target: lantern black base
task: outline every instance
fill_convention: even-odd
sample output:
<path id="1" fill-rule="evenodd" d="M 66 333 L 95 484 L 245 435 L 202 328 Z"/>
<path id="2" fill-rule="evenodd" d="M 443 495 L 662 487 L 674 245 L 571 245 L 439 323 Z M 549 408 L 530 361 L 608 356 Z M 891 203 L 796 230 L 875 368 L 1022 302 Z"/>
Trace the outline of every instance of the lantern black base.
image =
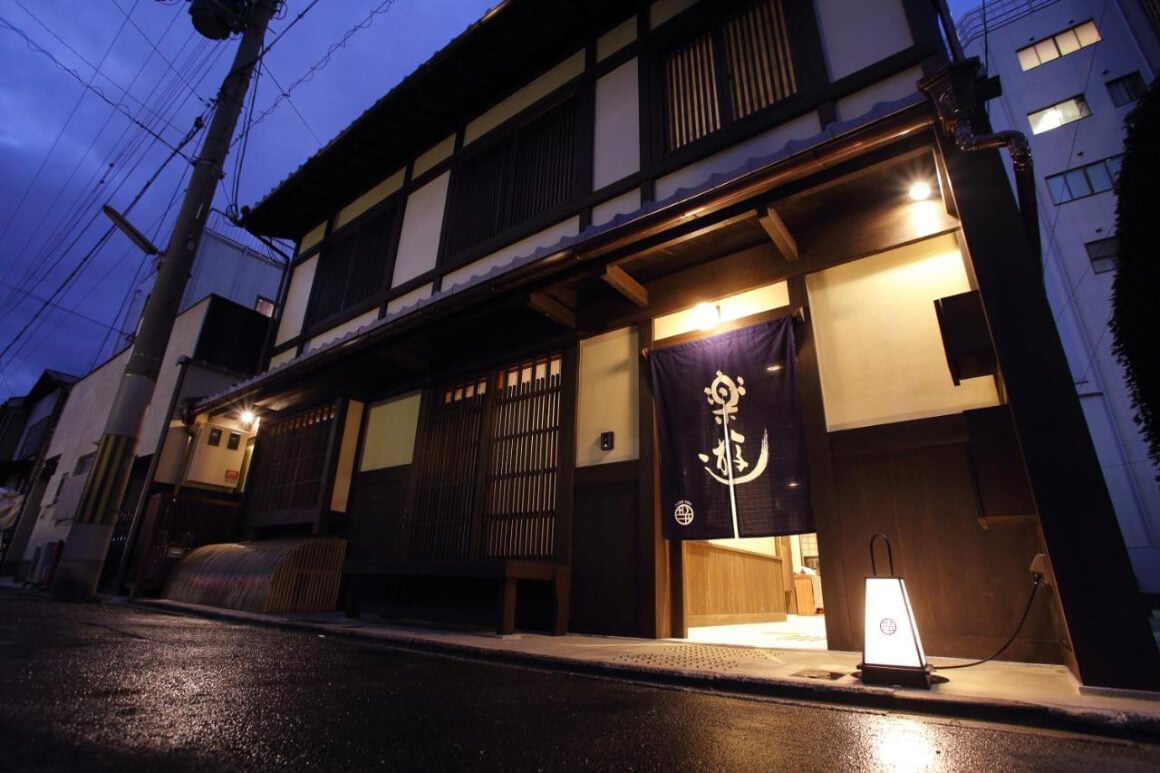
<path id="1" fill-rule="evenodd" d="M 864 684 L 872 685 L 908 687 L 929 689 L 935 681 L 947 681 L 933 676 L 928 667 L 914 667 L 859 664 L 860 671 L 856 674 Z"/>

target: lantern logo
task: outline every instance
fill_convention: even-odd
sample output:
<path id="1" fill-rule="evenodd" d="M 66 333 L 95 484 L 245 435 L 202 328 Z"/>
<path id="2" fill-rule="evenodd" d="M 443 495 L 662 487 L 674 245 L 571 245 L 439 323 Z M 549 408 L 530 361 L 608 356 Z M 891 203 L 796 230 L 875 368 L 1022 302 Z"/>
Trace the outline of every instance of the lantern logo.
<path id="1" fill-rule="evenodd" d="M 736 381 L 718 370 L 715 379 L 704 389 L 709 405 L 717 406 L 712 412 L 716 424 L 722 427 L 722 436 L 711 454 L 698 454 L 699 460 L 707 465 L 703 468 L 714 480 L 726 486 L 746 483 L 758 478 L 765 470 L 769 458 L 768 435 L 764 430 L 758 460 L 752 465 L 743 457 L 745 436 L 730 427 L 730 421 L 736 419 L 740 398 L 746 394 L 744 378 L 739 376 Z M 707 464 L 712 457 L 716 471 Z"/>
<path id="2" fill-rule="evenodd" d="M 694 510 L 692 504 L 686 500 L 681 500 L 677 502 L 673 512 L 673 516 L 677 523 L 682 526 L 688 526 L 694 519 Z"/>
<path id="3" fill-rule="evenodd" d="M 894 635 L 897 631 L 897 623 L 893 618 L 885 617 L 879 622 L 879 628 L 882 633 L 888 636 Z"/>

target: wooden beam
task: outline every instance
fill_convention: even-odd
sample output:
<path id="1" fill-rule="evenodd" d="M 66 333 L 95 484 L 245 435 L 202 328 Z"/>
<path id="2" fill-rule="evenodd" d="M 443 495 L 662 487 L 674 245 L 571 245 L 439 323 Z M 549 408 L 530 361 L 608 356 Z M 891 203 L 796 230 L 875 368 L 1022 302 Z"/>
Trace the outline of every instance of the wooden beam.
<path id="1" fill-rule="evenodd" d="M 639 307 L 644 308 L 649 304 L 648 290 L 622 269 L 615 265 L 608 265 L 603 276 L 603 280 Z"/>
<path id="2" fill-rule="evenodd" d="M 778 250 L 786 260 L 797 261 L 799 257 L 797 244 L 787 227 L 772 205 L 766 205 L 764 214 L 757 219 L 769 236 Z"/>
<path id="3" fill-rule="evenodd" d="M 534 292 L 529 297 L 529 307 L 559 324 L 569 328 L 576 328 L 576 315 L 575 311 L 544 292 Z"/>

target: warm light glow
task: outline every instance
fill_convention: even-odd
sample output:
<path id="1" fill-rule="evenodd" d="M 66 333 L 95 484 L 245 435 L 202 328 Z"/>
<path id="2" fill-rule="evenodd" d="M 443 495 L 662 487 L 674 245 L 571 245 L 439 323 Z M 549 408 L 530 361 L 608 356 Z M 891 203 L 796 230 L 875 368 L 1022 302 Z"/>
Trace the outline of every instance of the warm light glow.
<path id="1" fill-rule="evenodd" d="M 925 657 L 909 599 L 902 579 L 897 577 L 871 577 L 866 579 L 864 655 L 864 665 L 872 665 L 925 668 Z"/>
<path id="2" fill-rule="evenodd" d="M 775 364 L 768 365 L 765 370 L 769 373 L 779 373 L 783 369 L 783 365 L 780 363 L 773 363 Z"/>
<path id="3" fill-rule="evenodd" d="M 719 308 L 715 305 L 707 303 L 701 303 L 694 307 L 692 311 L 694 325 L 699 329 L 706 330 L 713 328 L 720 321 L 720 313 Z"/>
<path id="4" fill-rule="evenodd" d="M 255 416 L 253 412 L 248 410 L 241 411 L 240 420 L 243 426 L 249 427 L 255 422 Z"/>
<path id="5" fill-rule="evenodd" d="M 915 201 L 922 201 L 928 199 L 932 194 L 932 188 L 926 181 L 919 181 L 912 184 L 909 190 L 909 198 Z"/>
<path id="6" fill-rule="evenodd" d="M 939 758 L 937 747 L 928 728 L 920 722 L 898 717 L 890 717 L 874 732 L 873 753 L 873 760 L 880 769 L 895 771 L 919 771 L 940 768 L 939 762 L 947 762 Z"/>

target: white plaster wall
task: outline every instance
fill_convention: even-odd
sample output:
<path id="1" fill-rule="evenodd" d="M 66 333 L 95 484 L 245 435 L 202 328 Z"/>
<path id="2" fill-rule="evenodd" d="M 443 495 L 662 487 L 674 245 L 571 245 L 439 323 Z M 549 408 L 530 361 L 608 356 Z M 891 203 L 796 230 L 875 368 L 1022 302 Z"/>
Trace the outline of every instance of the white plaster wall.
<path id="1" fill-rule="evenodd" d="M 679 189 L 696 186 L 706 182 L 713 174 L 733 171 L 752 158 L 767 156 L 781 149 L 790 141 L 806 139 L 817 134 L 821 129 L 817 113 L 811 112 L 736 144 L 725 150 L 682 168 L 656 180 L 655 191 L 657 200 L 667 199 Z"/>
<path id="2" fill-rule="evenodd" d="M 649 7 L 649 18 L 650 28 L 655 28 L 666 22 L 693 5 L 698 1 L 696 0 L 658 0 Z"/>
<path id="3" fill-rule="evenodd" d="M 321 241 L 325 234 L 326 228 L 326 223 L 324 222 L 319 224 L 306 234 L 300 241 L 298 254 L 302 254 Z"/>
<path id="4" fill-rule="evenodd" d="M 169 421 L 168 410 L 181 368 L 176 364 L 179 357 L 193 354 L 210 302 L 208 297 L 177 317 L 163 357 L 152 399 L 142 421 L 140 437 L 136 451 L 136 457 L 148 456 L 155 451 L 160 434 Z"/>
<path id="5" fill-rule="evenodd" d="M 508 97 L 469 123 L 465 129 L 464 140 L 465 146 L 475 141 L 504 122 L 583 73 L 586 53 L 582 50 L 572 55 L 558 65 Z"/>
<path id="6" fill-rule="evenodd" d="M 301 331 L 318 260 L 318 255 L 304 261 L 293 270 L 279 325 L 276 343 L 280 344 L 298 335 Z"/>
<path id="7" fill-rule="evenodd" d="M 404 170 L 399 170 L 375 186 L 341 210 L 336 217 L 335 228 L 340 228 L 356 218 L 401 188 L 404 180 Z"/>
<path id="8" fill-rule="evenodd" d="M 581 467 L 635 459 L 639 458 L 638 384 L 639 378 L 639 344 L 635 328 L 624 328 L 580 341 L 578 402 L 576 436 L 576 465 Z M 614 449 L 603 452 L 599 446 L 600 433 L 614 431 Z"/>
<path id="9" fill-rule="evenodd" d="M 296 350 L 293 348 L 279 354 L 274 355 L 270 359 L 269 369 L 273 369 L 291 360 L 295 359 L 296 355 Z"/>
<path id="10" fill-rule="evenodd" d="M 721 323 L 784 307 L 789 305 L 788 287 L 786 282 L 777 282 L 718 299 L 704 298 L 700 303 L 712 303 L 718 307 Z M 653 319 L 653 340 L 660 340 L 692 331 L 699 327 L 698 315 L 694 311 L 694 306 Z"/>
<path id="11" fill-rule="evenodd" d="M 921 67 L 914 67 L 878 82 L 866 89 L 857 92 L 838 101 L 837 110 L 839 120 L 846 121 L 857 118 L 869 112 L 877 103 L 894 101 L 911 95 L 918 90 L 916 84 L 923 76 Z"/>
<path id="12" fill-rule="evenodd" d="M 630 18 L 597 39 L 596 50 L 597 62 L 602 61 L 636 40 L 636 33 L 637 21 L 635 16 Z"/>
<path id="13" fill-rule="evenodd" d="M 638 76 L 638 63 L 635 57 L 599 79 L 596 84 L 595 97 L 594 156 L 593 165 L 593 190 L 598 190 L 611 183 L 640 170 L 640 146 Z"/>
<path id="14" fill-rule="evenodd" d="M 517 257 L 529 255 L 540 247 L 549 247 L 567 236 L 579 234 L 579 217 L 573 217 L 512 244 L 444 276 L 442 284 L 443 290 L 446 291 L 472 278 L 486 273 L 494 267 L 504 265 Z"/>
<path id="15" fill-rule="evenodd" d="M 429 283 L 409 292 L 395 298 L 387 303 L 387 314 L 403 309 L 429 297 L 432 293 L 433 289 L 433 284 Z"/>
<path id="16" fill-rule="evenodd" d="M 417 157 L 413 163 L 412 177 L 416 178 L 451 156 L 454 150 L 456 135 L 452 134 L 441 141 L 434 146 Z"/>
<path id="17" fill-rule="evenodd" d="M 446 172 L 410 194 L 407 200 L 392 281 L 392 287 L 396 287 L 434 268 L 437 261 L 440 237 L 446 203 L 450 173 Z"/>
<path id="18" fill-rule="evenodd" d="M 943 235 L 808 275 L 807 281 L 827 426 L 830 431 L 890 423 L 955 413 L 968 409 L 996 405 L 999 401 L 994 382 L 990 377 L 966 379 L 955 387 L 948 368 L 932 300 L 970 290 L 964 260 L 953 235 Z"/>
<path id="19" fill-rule="evenodd" d="M 329 342 L 378 320 L 378 309 L 375 308 L 315 336 L 308 340 L 303 352 L 305 354 L 317 349 Z"/>
<path id="20" fill-rule="evenodd" d="M 592 216 L 592 225 L 597 226 L 609 222 L 617 215 L 630 213 L 639 209 L 641 205 L 641 194 L 639 189 L 633 189 L 621 195 L 603 202 L 593 207 Z"/>
<path id="21" fill-rule="evenodd" d="M 348 404 L 337 463 L 335 480 L 331 500 L 330 509 L 339 512 L 346 512 L 347 508 L 355 458 L 364 408 L 363 402 L 351 400 Z"/>
<path id="22" fill-rule="evenodd" d="M 391 399 L 371 406 L 368 413 L 363 451 L 359 467 L 362 471 L 405 465 L 412 463 L 422 393 L 417 392 Z"/>
<path id="23" fill-rule="evenodd" d="M 851 2 L 847 0 L 815 0 L 815 7 L 824 54 L 831 80 L 837 80 L 860 70 L 912 45 L 913 40 L 901 0 L 879 0 L 875 2 Z"/>

